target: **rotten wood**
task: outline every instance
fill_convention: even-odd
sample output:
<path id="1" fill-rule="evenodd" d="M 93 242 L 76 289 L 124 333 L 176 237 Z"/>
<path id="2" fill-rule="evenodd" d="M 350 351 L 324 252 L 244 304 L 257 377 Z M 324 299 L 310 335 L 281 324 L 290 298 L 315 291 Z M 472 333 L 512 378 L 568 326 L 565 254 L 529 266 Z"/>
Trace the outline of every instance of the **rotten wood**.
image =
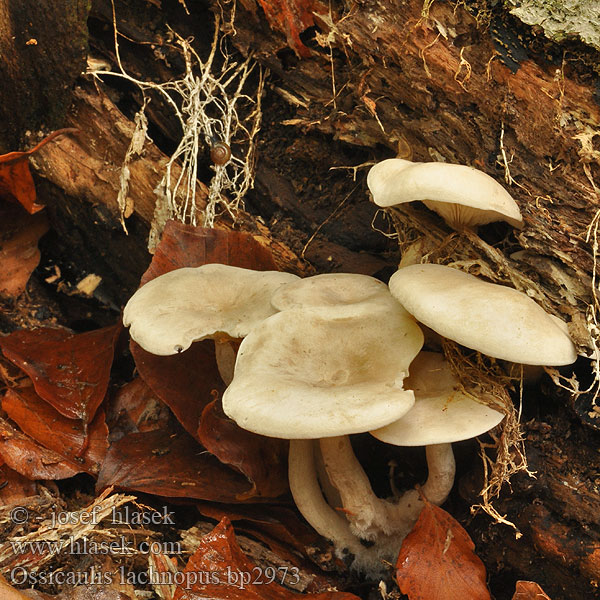
<path id="1" fill-rule="evenodd" d="M 223 218 L 217 226 L 249 231 L 273 250 L 279 268 L 301 274 L 330 271 L 360 272 L 385 278 L 398 261 L 397 242 L 403 247 L 420 238 L 434 261 L 468 261 L 484 275 L 527 292 L 566 323 L 581 350 L 590 349 L 586 315 L 592 297 L 593 247 L 585 238 L 600 204 L 596 187 L 600 177 L 598 79 L 599 52 L 571 42 L 559 46 L 510 16 L 501 3 L 471 0 L 459 4 L 416 0 L 358 0 L 323 4 L 290 0 L 280 6 L 310 5 L 316 14 L 306 32 L 284 31 L 297 22 L 264 13 L 263 1 L 241 0 L 231 14 L 232 3 L 208 0 L 191 8 L 189 19 L 181 6 L 161 9 L 158 2 L 115 2 L 125 64 L 133 76 L 165 81 L 181 72 L 181 61 L 168 52 L 166 20 L 183 36 L 194 35 L 202 52 L 211 38 L 209 11 L 221 15 L 222 30 L 242 56 L 253 55 L 269 72 L 255 190 L 248 195 L 246 208 L 235 225 Z M 35 158 L 39 192 L 50 211 L 51 225 L 81 270 L 99 272 L 110 288 L 107 301 L 114 314 L 135 288 L 149 258 L 143 247 L 154 212 L 154 190 L 179 130 L 163 104 L 153 97 L 148 113 L 156 143 L 146 141 L 143 154 L 132 161 L 130 191 L 135 212 L 128 220 L 129 238 L 122 231 L 116 202 L 121 167 L 134 129 L 133 116 L 141 103 L 138 91 L 107 81 L 94 85 L 90 78 L 79 80 L 67 119 L 58 125 L 78 127 L 82 133 L 44 149 Z M 509 598 L 516 578 L 537 580 L 554 600 L 592 597 L 597 592 L 600 491 L 595 459 L 599 436 L 582 428 L 566 397 L 558 396 L 547 410 L 537 388 L 523 396 L 537 427 L 544 409 L 568 425 L 547 430 L 548 443 L 540 446 L 531 434 L 526 442 L 531 466 L 538 479 L 518 478 L 497 507 L 524 533 L 518 541 L 510 529 L 491 525 L 487 516 L 467 524 L 491 576 L 491 588 L 497 599 Z M 423 161 L 443 160 L 476 166 L 506 185 L 524 213 L 525 228 L 514 232 L 502 224 L 481 228 L 479 237 L 457 235 L 423 207 L 413 206 L 395 214 L 390 233 L 400 232 L 399 240 L 389 241 L 371 226 L 377 210 L 369 201 L 364 178 L 370 163 L 397 155 Z M 93 0 L 90 22 L 90 46 L 115 67 L 110 1 Z M 14 128 L 20 137 L 41 124 L 29 112 Z M 204 198 L 210 169 L 206 164 L 196 188 Z M 386 221 L 378 220 L 374 226 L 385 229 Z M 580 372 L 589 374 L 585 360 Z"/>

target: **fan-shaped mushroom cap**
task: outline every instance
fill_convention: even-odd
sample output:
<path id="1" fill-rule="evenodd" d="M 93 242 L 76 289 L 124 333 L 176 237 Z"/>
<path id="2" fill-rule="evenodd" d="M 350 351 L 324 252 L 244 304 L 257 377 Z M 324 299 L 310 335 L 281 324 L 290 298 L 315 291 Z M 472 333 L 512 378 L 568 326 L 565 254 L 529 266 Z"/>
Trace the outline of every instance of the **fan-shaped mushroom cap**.
<path id="1" fill-rule="evenodd" d="M 337 308 L 310 308 L 285 310 L 267 319 L 244 339 L 239 349 L 234 378 L 223 397 L 224 412 L 245 429 L 267 436 L 295 439 L 321 438 L 367 431 L 394 421 L 408 411 L 414 401 L 413 393 L 403 389 L 402 384 L 411 362 L 422 346 L 424 336 L 408 312 L 392 310 L 388 304 L 362 302 L 339 312 Z"/>
<path id="2" fill-rule="evenodd" d="M 386 284 L 370 276 L 358 274 L 337 273 L 333 274 L 322 274 L 300 279 L 282 286 L 273 295 L 271 301 L 274 307 L 280 311 L 295 308 L 299 308 L 336 306 L 341 307 L 379 298 L 389 299 L 393 300 Z"/>
<path id="3" fill-rule="evenodd" d="M 272 295 L 281 285 L 299 279 L 293 274 L 271 271 L 256 271 L 219 264 L 208 264 L 195 268 L 181 268 L 159 276 L 141 287 L 128 302 L 124 310 L 123 321 L 126 326 L 130 326 L 131 337 L 147 351 L 159 355 L 169 355 L 184 351 L 194 342 L 210 337 L 243 338 L 256 325 L 276 312 L 270 301 Z"/>
<path id="4" fill-rule="evenodd" d="M 449 267 L 431 264 L 405 266 L 390 278 L 389 284 L 392 295 L 419 321 L 445 337 L 490 356 L 524 364 L 553 366 L 571 364 L 577 357 L 575 346 L 562 328 L 556 324 L 555 318 L 548 314 L 528 296 L 511 288 L 482 281 L 476 277 Z"/>
<path id="5" fill-rule="evenodd" d="M 421 163 L 398 159 L 387 159 L 373 166 L 368 173 L 367 183 L 376 204 L 383 207 L 388 207 L 412 201 L 423 201 L 429 208 L 442 216 L 451 227 L 475 226 L 503 220 L 516 227 L 522 227 L 522 217 L 518 206 L 510 194 L 495 180 L 483 172 L 468 166 L 437 162 Z"/>
<path id="6" fill-rule="evenodd" d="M 398 420 L 382 428 L 369 432 L 374 436 L 384 442 L 401 446 L 423 446 L 454 442 L 475 437 L 491 429 L 500 423 L 504 416 L 501 412 L 471 398 L 459 390 L 459 383 L 441 353 L 421 352 L 410 365 L 410 375 L 405 381 L 405 387 L 414 391 L 415 397 L 415 404 L 405 415 Z M 490 397 L 486 399 L 492 404 L 494 398 Z"/>

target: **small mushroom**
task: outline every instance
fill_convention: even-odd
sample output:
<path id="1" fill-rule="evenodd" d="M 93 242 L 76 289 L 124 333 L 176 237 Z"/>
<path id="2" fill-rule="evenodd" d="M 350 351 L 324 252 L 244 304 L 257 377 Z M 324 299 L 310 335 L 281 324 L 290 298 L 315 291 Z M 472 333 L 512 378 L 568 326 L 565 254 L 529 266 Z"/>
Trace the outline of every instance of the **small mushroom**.
<path id="1" fill-rule="evenodd" d="M 171 355 L 187 350 L 193 342 L 211 338 L 215 340 L 218 366 L 225 383 L 231 381 L 234 358 L 230 342 L 246 336 L 250 330 L 276 311 L 270 301 L 272 294 L 282 285 L 298 279 L 294 274 L 271 271 L 257 271 L 219 264 L 208 264 L 195 268 L 180 268 L 157 277 L 140 288 L 130 299 L 124 309 L 123 323 L 130 328 L 130 336 L 145 350 L 157 355 Z"/>
<path id="2" fill-rule="evenodd" d="M 559 366 L 573 363 L 577 357 L 576 349 L 563 325 L 558 325 L 555 317 L 548 314 L 533 300 L 525 294 L 508 287 L 483 281 L 474 276 L 446 266 L 431 264 L 409 265 L 399 270 L 391 277 L 389 285 L 392 295 L 419 321 L 436 332 L 467 347 L 496 358 L 529 365 Z"/>
<path id="3" fill-rule="evenodd" d="M 504 416 L 494 398 L 489 395 L 483 396 L 475 389 L 471 391 L 471 397 L 460 390 L 459 382 L 440 353 L 422 351 L 410 365 L 410 375 L 405 381 L 405 387 L 414 391 L 416 403 L 402 418 L 382 428 L 369 432 L 383 442 L 399 446 L 425 446 L 429 475 L 420 492 L 431 502 L 440 506 L 445 500 L 454 484 L 455 464 L 451 443 L 475 437 L 490 430 L 501 422 Z M 423 505 L 417 490 L 412 490 L 403 495 L 397 506 L 403 517 L 415 522 Z"/>
<path id="4" fill-rule="evenodd" d="M 407 202 L 422 201 L 427 207 L 436 212 L 454 229 L 476 226 L 502 220 L 516 227 L 521 227 L 523 220 L 518 206 L 510 194 L 495 180 L 483 172 L 468 166 L 437 162 L 418 163 L 396 158 L 382 161 L 371 168 L 368 174 L 367 183 L 376 204 L 382 207 L 390 207 Z"/>

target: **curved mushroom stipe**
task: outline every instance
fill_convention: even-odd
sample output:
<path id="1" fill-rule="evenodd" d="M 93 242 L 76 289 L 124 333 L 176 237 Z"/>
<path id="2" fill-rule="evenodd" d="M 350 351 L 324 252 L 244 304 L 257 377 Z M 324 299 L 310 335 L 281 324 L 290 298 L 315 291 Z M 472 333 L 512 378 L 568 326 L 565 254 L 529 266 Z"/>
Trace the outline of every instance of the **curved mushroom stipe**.
<path id="1" fill-rule="evenodd" d="M 347 520 L 326 502 L 318 482 L 315 465 L 315 440 L 290 440 L 289 459 L 288 465 L 290 489 L 298 510 L 318 533 L 333 542 L 338 552 L 342 555 L 342 549 L 346 549 L 357 557 L 362 556 L 367 550 L 353 533 Z"/>
<path id="2" fill-rule="evenodd" d="M 428 477 L 421 489 L 424 496 L 433 504 L 440 505 L 444 503 L 448 496 L 453 486 L 455 476 L 456 466 L 451 443 L 444 443 L 426 446 L 426 454 L 428 469 Z"/>
<path id="3" fill-rule="evenodd" d="M 388 536 L 393 536 L 400 541 L 409 533 L 417 519 L 423 506 L 421 493 L 433 504 L 440 505 L 446 500 L 453 486 L 455 474 L 455 462 L 451 443 L 434 444 L 425 447 L 428 467 L 428 477 L 420 492 L 415 489 L 404 493 L 395 503 L 377 497 L 372 490 L 369 480 L 353 451 L 348 436 L 320 439 L 321 450 L 328 475 L 332 483 L 339 491 L 344 509 L 353 533 L 359 537 L 379 544 Z"/>
<path id="4" fill-rule="evenodd" d="M 355 535 L 365 540 L 376 541 L 382 534 L 387 535 L 395 532 L 395 527 L 390 510 L 393 505 L 388 502 L 377 497 L 372 490 L 370 482 L 367 476 L 355 455 L 348 436 L 343 435 L 334 437 L 320 439 L 320 446 L 326 470 L 331 482 L 340 493 L 343 509 Z"/>
<path id="5" fill-rule="evenodd" d="M 340 494 L 337 488 L 332 483 L 327 472 L 320 447 L 319 440 L 314 440 L 315 465 L 317 473 L 318 480 L 324 495 L 329 505 L 333 507 L 342 507 L 342 502 Z"/>

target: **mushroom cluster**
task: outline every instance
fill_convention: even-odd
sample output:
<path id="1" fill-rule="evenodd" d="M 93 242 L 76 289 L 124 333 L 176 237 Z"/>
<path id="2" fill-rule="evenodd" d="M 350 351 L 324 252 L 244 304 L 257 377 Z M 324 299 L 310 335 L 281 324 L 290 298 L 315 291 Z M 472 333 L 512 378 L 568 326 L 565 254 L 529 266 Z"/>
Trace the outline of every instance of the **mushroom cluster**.
<path id="1" fill-rule="evenodd" d="M 214 338 L 220 370 L 227 387 L 222 399 L 224 412 L 241 427 L 262 435 L 290 440 L 289 469 L 290 489 L 300 512 L 321 535 L 333 541 L 339 556 L 352 555 L 354 567 L 374 573 L 380 568 L 382 558 L 393 559 L 422 509 L 421 494 L 437 505 L 444 502 L 453 485 L 455 468 L 451 443 L 480 435 L 499 424 L 504 415 L 494 399 L 477 388 L 463 389 L 441 354 L 422 351 L 424 336 L 418 322 L 449 338 L 491 356 L 526 364 L 562 365 L 574 361 L 576 352 L 563 323 L 543 311 L 531 298 L 512 289 L 488 283 L 452 268 L 435 265 L 417 265 L 401 268 L 387 285 L 369 276 L 352 274 L 319 275 L 302 279 L 286 273 L 256 271 L 210 263 L 198 268 L 178 269 L 157 278 L 140 288 L 125 306 L 124 319 L 133 339 L 149 352 L 164 355 L 185 351 L 195 341 Z M 349 435 L 368 432 L 383 442 L 399 446 L 425 446 L 429 474 L 419 493 L 415 488 L 391 500 L 375 496 L 368 477 L 353 452 Z M 231 343 L 242 338 L 237 357 Z"/>
<path id="2" fill-rule="evenodd" d="M 151 353 L 165 355 L 184 351 L 195 341 L 214 338 L 219 369 L 227 388 L 222 399 L 224 412 L 241 427 L 261 435 L 290 440 L 289 487 L 300 512 L 319 533 L 333 541 L 339 556 L 351 555 L 355 567 L 375 574 L 384 558 L 392 561 L 423 507 L 422 496 L 436 504 L 444 503 L 453 485 L 455 466 L 451 443 L 481 435 L 498 425 L 505 416 L 504 407 L 475 380 L 466 389 L 441 354 L 422 350 L 424 339 L 423 328 L 491 357 L 525 365 L 561 366 L 574 362 L 577 355 L 564 322 L 546 313 L 532 298 L 511 288 L 487 282 L 451 267 L 432 264 L 401 266 L 387 285 L 371 277 L 354 274 L 329 274 L 303 278 L 280 272 L 258 272 L 215 263 L 196 268 L 178 269 L 157 278 L 140 288 L 126 305 L 123 319 L 135 341 Z M 418 199 L 440 214 L 452 227 L 466 233 L 483 224 L 502 219 L 519 228 L 523 221 L 517 205 L 505 189 L 484 173 L 465 166 L 391 159 L 375 165 L 368 174 L 368 184 L 376 204 L 387 207 Z M 351 446 L 350 435 L 368 432 L 388 445 L 425 447 L 428 475 L 424 485 L 389 500 L 377 497 Z"/>

